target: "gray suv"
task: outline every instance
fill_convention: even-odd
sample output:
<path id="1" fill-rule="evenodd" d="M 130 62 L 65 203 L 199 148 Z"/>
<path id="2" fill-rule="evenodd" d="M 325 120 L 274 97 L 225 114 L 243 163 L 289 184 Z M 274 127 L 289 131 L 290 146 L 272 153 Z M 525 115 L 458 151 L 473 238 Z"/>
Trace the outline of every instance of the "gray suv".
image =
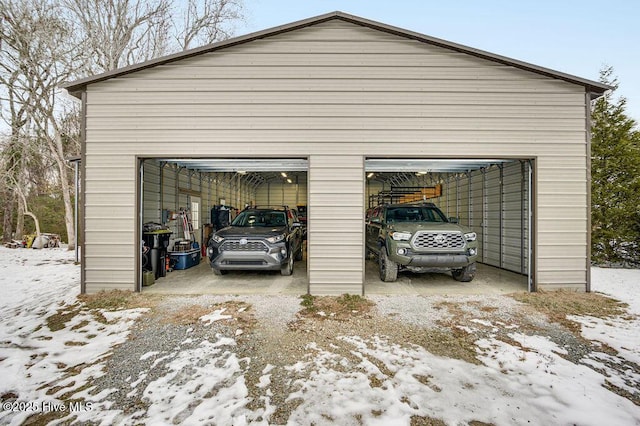
<path id="1" fill-rule="evenodd" d="M 382 205 L 368 211 L 366 219 L 366 241 L 367 251 L 378 258 L 380 278 L 384 281 L 395 281 L 399 270 L 408 270 L 414 272 L 428 272 L 451 271 L 453 278 L 459 281 L 468 282 L 474 278 L 476 269 L 477 249 L 476 233 L 458 224 L 456 219 L 449 219 L 432 203 L 411 203 Z"/>
<path id="2" fill-rule="evenodd" d="M 294 210 L 284 206 L 272 208 L 248 208 L 239 213 L 229 226 L 215 232 L 210 239 L 207 249 L 207 253 L 213 272 L 217 275 L 222 275 L 231 270 L 280 270 L 282 275 L 291 275 L 293 271 L 294 261 L 302 260 L 303 254 L 303 240 L 302 229 Z"/>

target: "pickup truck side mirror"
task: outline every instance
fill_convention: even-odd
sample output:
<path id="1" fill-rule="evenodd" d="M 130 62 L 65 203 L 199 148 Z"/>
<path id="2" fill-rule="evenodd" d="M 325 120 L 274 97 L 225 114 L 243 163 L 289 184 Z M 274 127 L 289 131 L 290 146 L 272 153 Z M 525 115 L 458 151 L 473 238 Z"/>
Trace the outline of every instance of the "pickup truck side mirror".
<path id="1" fill-rule="evenodd" d="M 372 217 L 370 220 L 371 223 L 379 223 L 377 224 L 381 223 L 381 221 L 379 217 Z"/>
<path id="2" fill-rule="evenodd" d="M 454 223 L 455 224 L 459 223 L 459 218 L 455 217 L 451 217 L 448 219 L 450 223 Z"/>
<path id="3" fill-rule="evenodd" d="M 293 222 L 292 227 L 293 228 L 301 228 L 302 226 L 303 225 L 299 222 Z"/>

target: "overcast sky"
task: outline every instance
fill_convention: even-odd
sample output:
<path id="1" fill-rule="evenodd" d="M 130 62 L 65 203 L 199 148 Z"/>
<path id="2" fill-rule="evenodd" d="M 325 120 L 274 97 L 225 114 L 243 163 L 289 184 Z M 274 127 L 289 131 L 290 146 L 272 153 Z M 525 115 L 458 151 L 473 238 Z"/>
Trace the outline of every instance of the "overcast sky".
<path id="1" fill-rule="evenodd" d="M 640 122 L 640 16 L 640 0 L 394 0 L 244 0 L 248 18 L 245 25 L 238 27 L 237 35 L 261 30 L 337 10 L 501 55 L 593 80 L 598 80 L 600 70 L 607 65 L 613 66 L 621 84 L 616 95 L 628 98 L 627 114 Z"/>

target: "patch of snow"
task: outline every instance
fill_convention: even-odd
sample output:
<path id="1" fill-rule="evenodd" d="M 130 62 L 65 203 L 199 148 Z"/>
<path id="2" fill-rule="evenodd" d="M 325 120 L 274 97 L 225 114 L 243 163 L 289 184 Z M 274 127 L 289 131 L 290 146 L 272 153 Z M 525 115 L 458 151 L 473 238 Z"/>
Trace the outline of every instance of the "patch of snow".
<path id="1" fill-rule="evenodd" d="M 213 313 L 202 316 L 200 318 L 201 321 L 208 325 L 216 321 L 224 320 L 233 318 L 233 316 L 231 315 L 222 315 L 222 314 L 226 309 L 227 308 L 224 308 L 216 310 Z"/>

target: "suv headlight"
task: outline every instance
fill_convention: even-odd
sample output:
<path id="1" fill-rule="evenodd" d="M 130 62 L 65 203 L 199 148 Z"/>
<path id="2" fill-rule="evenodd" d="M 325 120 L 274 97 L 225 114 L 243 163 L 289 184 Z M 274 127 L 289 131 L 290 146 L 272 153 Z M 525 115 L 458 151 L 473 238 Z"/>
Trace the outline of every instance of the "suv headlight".
<path id="1" fill-rule="evenodd" d="M 412 234 L 407 232 L 399 232 L 395 231 L 397 232 L 391 232 L 390 234 L 393 239 L 393 240 L 400 241 L 407 241 L 411 239 Z"/>
<path id="2" fill-rule="evenodd" d="M 474 241 L 476 240 L 477 236 L 478 235 L 474 232 L 468 232 L 470 233 L 465 233 L 464 236 L 465 240 L 469 242 Z"/>
<path id="3" fill-rule="evenodd" d="M 212 240 L 217 243 L 220 243 L 225 240 L 221 237 L 215 234 L 212 236 Z"/>
<path id="4" fill-rule="evenodd" d="M 282 234 L 278 235 L 266 238 L 266 240 L 270 243 L 276 243 L 281 241 L 284 240 L 285 236 L 285 234 Z"/>

